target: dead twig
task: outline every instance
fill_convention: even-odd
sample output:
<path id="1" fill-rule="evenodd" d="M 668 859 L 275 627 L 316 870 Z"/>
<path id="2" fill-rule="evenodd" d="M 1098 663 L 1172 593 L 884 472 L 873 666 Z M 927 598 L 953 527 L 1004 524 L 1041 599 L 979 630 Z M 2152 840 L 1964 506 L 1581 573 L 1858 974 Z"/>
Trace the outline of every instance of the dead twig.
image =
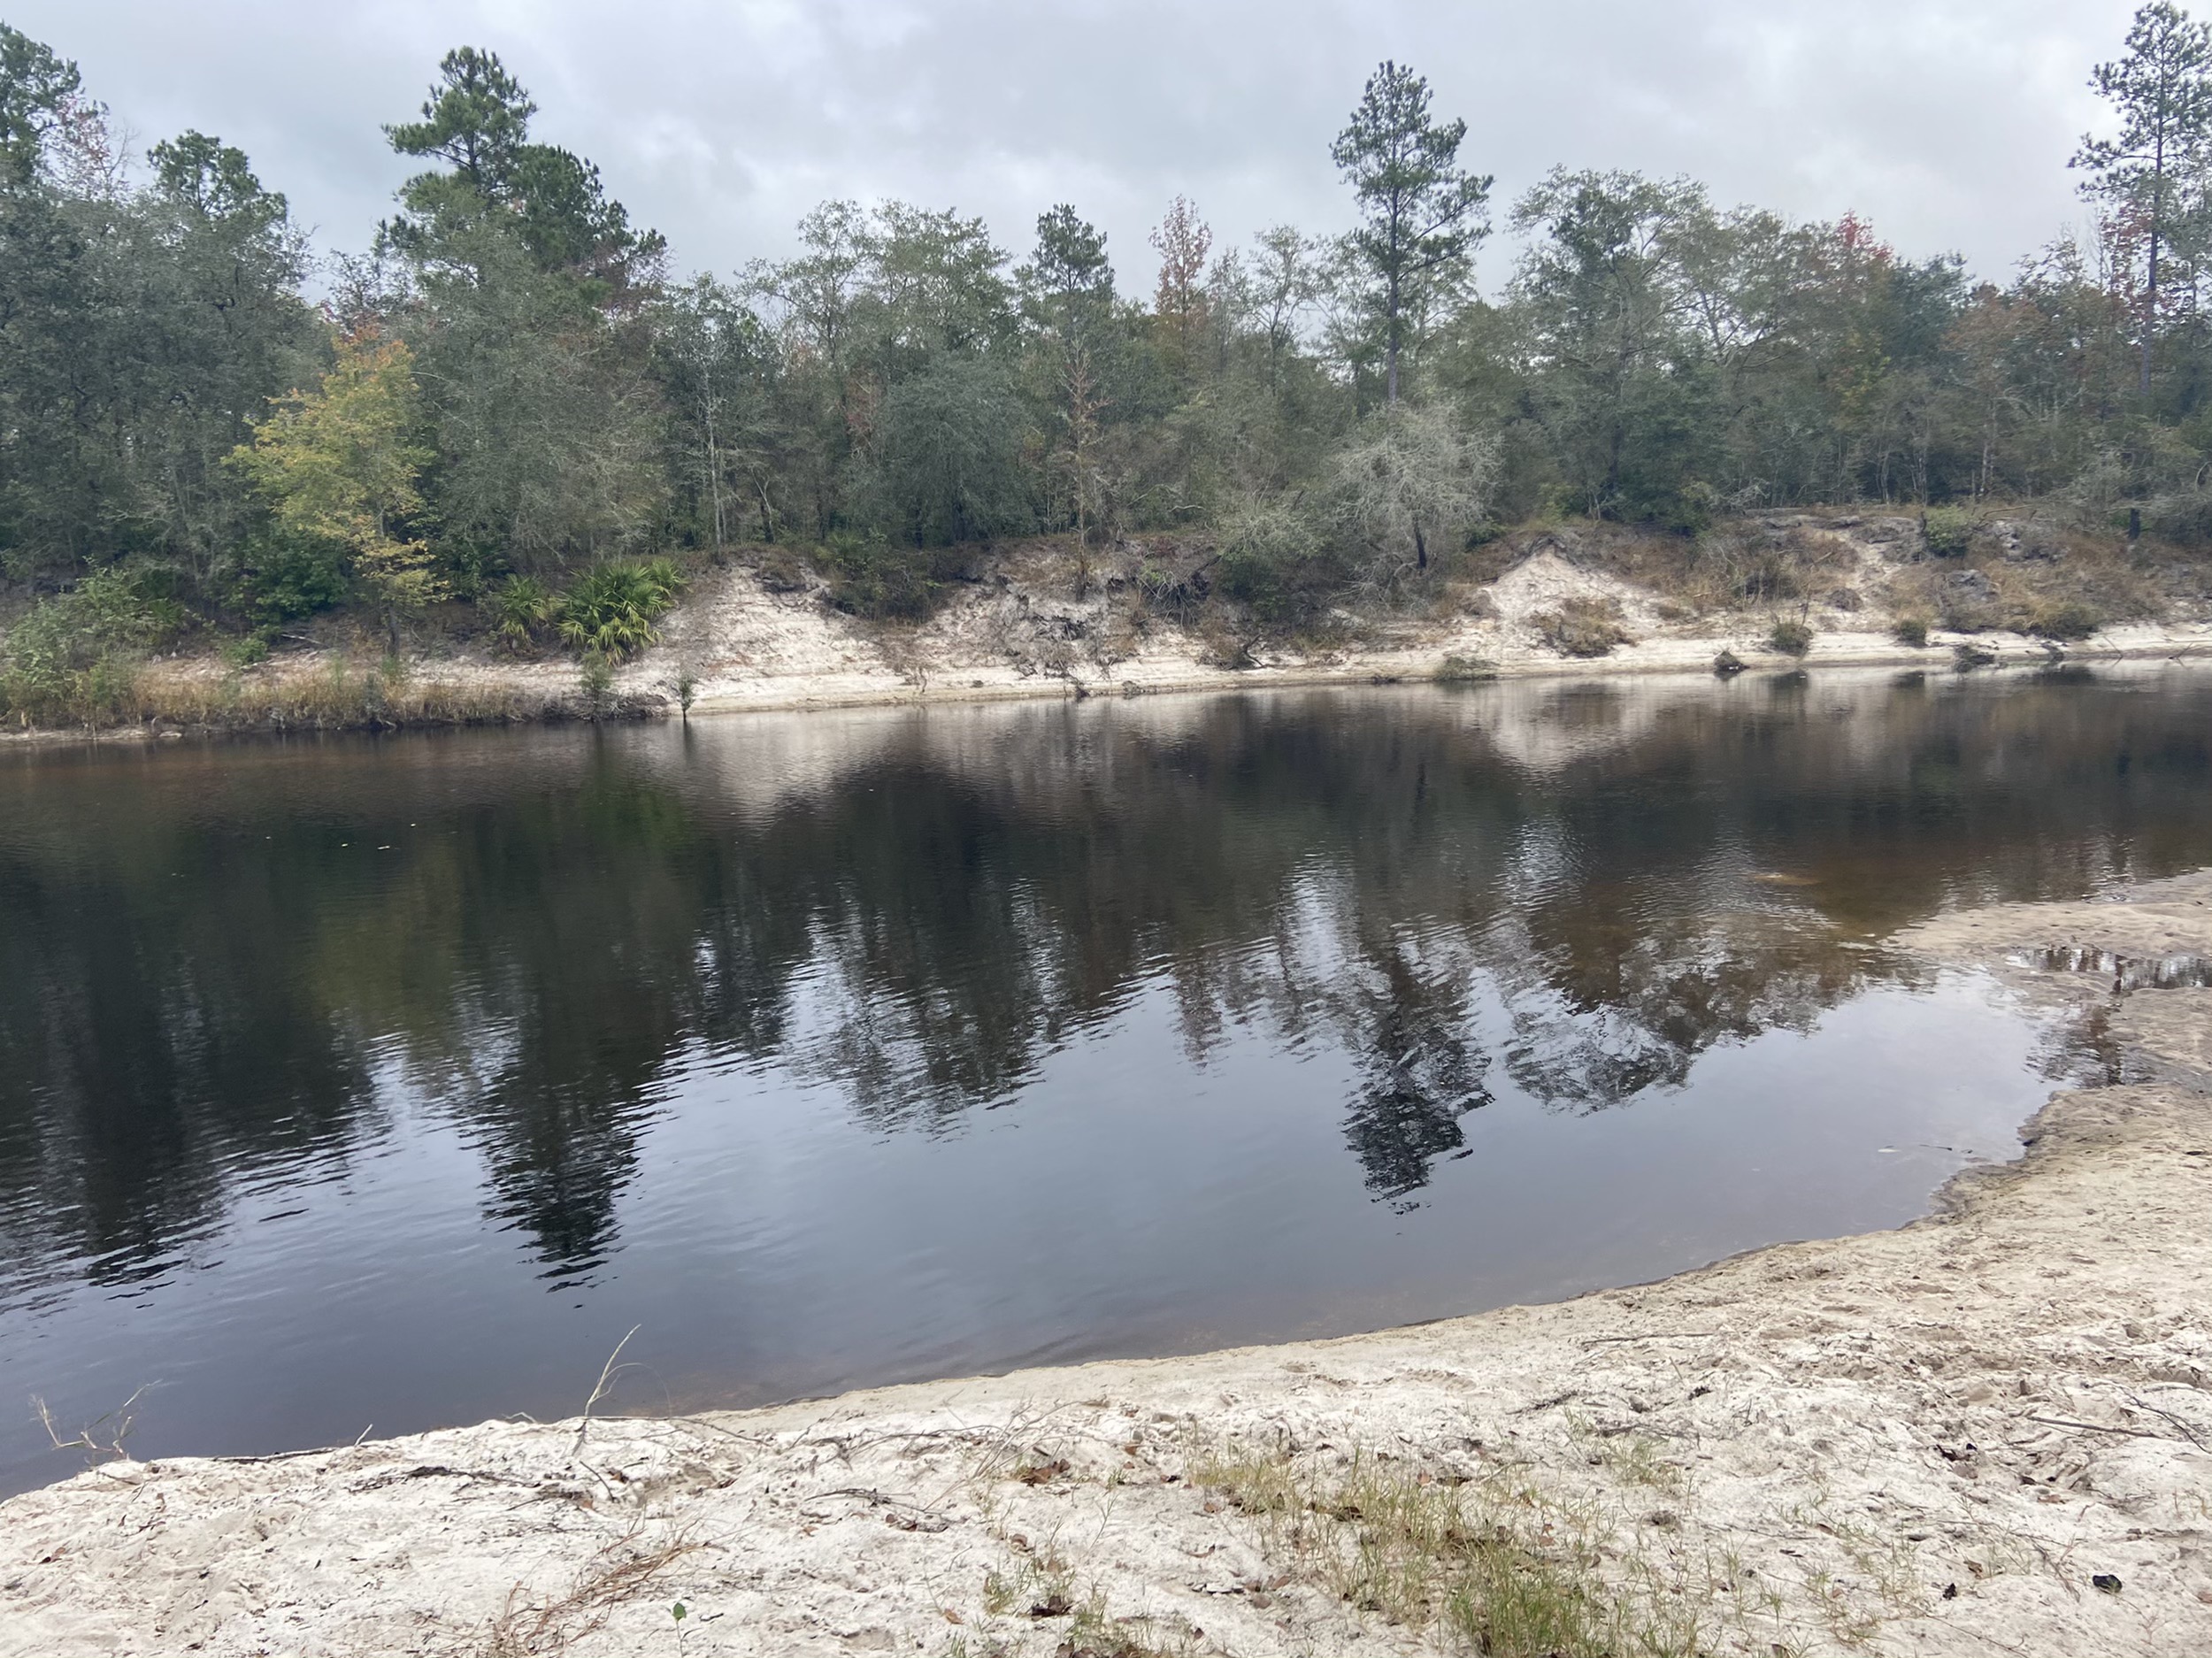
<path id="1" fill-rule="evenodd" d="M 54 1449 L 82 1449 L 91 1459 L 129 1460 L 125 1443 L 135 1424 L 134 1407 L 146 1391 L 157 1383 L 142 1384 L 117 1409 L 107 1412 L 69 1438 L 62 1437 L 43 1399 L 34 1395 L 31 1403 L 38 1419 L 46 1431 Z"/>
<path id="2" fill-rule="evenodd" d="M 2201 1449 L 2212 1450 L 2212 1446 L 2208 1443 L 2191 1424 L 2171 1411 L 2148 1402 L 2130 1390 L 2125 1396 L 2135 1408 L 2160 1417 L 2176 1428 L 2191 1442 Z"/>
<path id="3" fill-rule="evenodd" d="M 511 1590 L 506 1606 L 493 1623 L 485 1647 L 485 1658 L 526 1658 L 560 1653 L 603 1629 L 615 1609 L 635 1596 L 675 1562 L 703 1546 L 680 1537 L 650 1549 L 640 1549 L 634 1532 L 606 1546 L 587 1563 L 566 1594 L 540 1606 L 525 1598 L 520 1584 Z"/>
<path id="4" fill-rule="evenodd" d="M 617 1375 L 619 1355 L 641 1326 L 633 1325 L 609 1355 L 580 1415 L 575 1442 L 571 1454 L 572 1457 L 580 1456 L 590 1422 L 592 1409 L 609 1393 L 613 1378 Z"/>
<path id="5" fill-rule="evenodd" d="M 1607 1343 L 1658 1340 L 1707 1339 L 1717 1337 L 1723 1332 L 1712 1331 L 1690 1331 L 1686 1332 L 1661 1332 L 1599 1336 L 1586 1339 L 1585 1345 L 1592 1346 Z"/>
<path id="6" fill-rule="evenodd" d="M 2155 1432 L 2034 1414 L 2029 1414 L 2023 1419 L 2049 1425 L 2170 1442 L 2177 1442 L 2173 1435 Z"/>

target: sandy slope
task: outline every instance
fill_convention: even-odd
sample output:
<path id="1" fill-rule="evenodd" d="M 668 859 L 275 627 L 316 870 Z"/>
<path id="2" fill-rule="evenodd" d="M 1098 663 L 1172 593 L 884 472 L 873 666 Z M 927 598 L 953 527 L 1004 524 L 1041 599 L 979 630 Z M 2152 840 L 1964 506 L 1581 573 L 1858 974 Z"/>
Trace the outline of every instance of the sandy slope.
<path id="1" fill-rule="evenodd" d="M 676 710 L 679 682 L 689 680 L 700 712 L 1155 692 L 1433 679 L 1452 657 L 1506 677 L 1708 671 L 1724 649 L 1755 669 L 1795 668 L 1768 642 L 1776 614 L 1760 610 L 1689 617 L 1653 594 L 1567 555 L 1572 550 L 1555 536 L 1538 538 L 1494 583 L 1441 587 L 1426 612 L 1383 609 L 1341 619 L 1346 643 L 1332 649 L 1201 633 L 1138 598 L 1149 553 L 1140 541 L 1100 555 L 1086 596 L 1076 597 L 1065 560 L 1048 551 L 1010 555 L 977 580 L 956 584 L 940 610 L 922 626 L 860 622 L 829 607 L 819 587 L 773 592 L 741 564 L 705 573 L 662 624 L 662 641 L 616 671 L 613 688 L 631 710 Z M 1955 645 L 1969 641 L 2003 666 L 2047 664 L 2060 648 L 2019 633 L 1935 634 L 1918 650 L 1898 644 L 1877 601 L 1911 564 L 1902 557 L 1909 520 L 1841 518 L 1830 538 L 1840 561 L 1832 573 L 1861 608 L 1803 607 L 1815 633 L 1807 666 L 1894 665 L 1949 671 Z M 562 653 L 525 660 L 451 641 L 410 663 L 383 718 L 438 724 L 462 710 L 480 719 L 574 716 L 586 710 L 577 662 Z M 334 676 L 357 686 L 376 665 L 374 649 L 289 650 L 244 672 L 208 656 L 148 664 L 156 706 L 203 707 L 224 728 L 313 722 L 285 707 L 311 707 Z M 2116 624 L 2062 652 L 2077 662 L 2156 659 L 2212 656 L 2212 623 L 2183 604 L 2170 621 Z M 1615 604 L 1632 640 L 1598 659 L 1564 657 L 1544 641 L 1539 619 L 1576 597 Z M 81 741 L 82 732 L 8 729 L 0 742 Z M 102 734 L 127 740 L 154 733 L 134 725 Z"/>
<path id="2" fill-rule="evenodd" d="M 2128 902 L 2007 907 L 1931 923 L 1906 940 L 1938 958 L 1983 963 L 2072 1022 L 2101 1084 L 2058 1094 L 2024 1132 L 2025 1157 L 1955 1180 L 1934 1218 L 1898 1232 L 1766 1249 L 1657 1285 L 1343 1340 L 899 1388 L 775 1409 L 673 1421 L 488 1424 L 281 1460 L 112 1464 L 0 1506 L 0 1653 L 1079 1653 L 1044 1584 L 1053 1566 L 1119 1637 L 1161 1653 L 1358 1654 L 1427 1650 L 1418 1634 L 1355 1611 L 1265 1547 L 1258 1524 L 1187 1478 L 1194 1451 L 1227 1446 L 1326 1471 L 1356 1447 L 1438 1477 L 1525 1486 L 1605 1549 L 1603 1570 L 1700 1616 L 1709 1651 L 2193 1654 L 2212 1647 L 2212 989 L 2111 991 L 2109 979 L 2018 964 L 2021 951 L 2082 945 L 2142 959 L 2212 950 L 2212 872 L 2139 888 Z"/>
<path id="3" fill-rule="evenodd" d="M 925 626 L 910 631 L 868 626 L 835 614 L 810 595 L 770 595 L 743 569 L 726 571 L 697 592 L 666 629 L 666 641 L 623 672 L 621 687 L 635 695 L 669 695 L 683 666 L 696 677 L 697 709 L 709 711 L 895 702 L 1098 695 L 1433 678 L 1450 656 L 1482 662 L 1502 676 L 1629 673 L 1709 669 L 1724 649 L 1756 668 L 1796 667 L 1766 643 L 1772 618 L 1761 615 L 1669 622 L 1651 595 L 1541 548 L 1479 593 L 1483 603 L 1440 618 L 1403 618 L 1360 628 L 1358 644 L 1312 653 L 1258 640 L 1245 666 L 1222 666 L 1218 645 L 1161 619 L 1135 633 L 1125 627 L 1126 601 L 1103 587 L 1081 602 L 1015 580 L 960 594 Z M 1937 633 L 1924 649 L 1900 646 L 1885 615 L 1822 613 L 1808 666 L 1892 664 L 1948 670 L 1957 635 Z M 1600 659 L 1563 657 L 1542 641 L 1533 619 L 1571 595 L 1616 602 L 1634 640 Z M 2212 655 L 2212 625 L 2180 621 L 2112 626 L 2065 654 L 2082 662 Z M 2054 649 L 2040 640 L 2000 633 L 1973 636 L 2001 664 L 2045 664 Z M 1867 548 L 1860 580 L 1884 581 L 1894 568 Z"/>

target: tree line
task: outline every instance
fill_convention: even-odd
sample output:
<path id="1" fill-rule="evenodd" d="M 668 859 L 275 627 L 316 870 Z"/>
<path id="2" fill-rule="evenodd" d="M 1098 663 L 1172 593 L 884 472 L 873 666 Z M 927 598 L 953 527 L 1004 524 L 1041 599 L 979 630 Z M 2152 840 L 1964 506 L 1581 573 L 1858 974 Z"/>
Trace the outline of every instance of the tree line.
<path id="1" fill-rule="evenodd" d="M 2156 0 L 2093 80 L 2120 126 L 2071 157 L 2093 215 L 1999 280 L 1975 280 L 1956 257 L 1905 257 L 1855 216 L 1816 224 L 1717 202 L 1692 180 L 1561 168 L 1505 204 L 1412 69 L 1379 66 L 1330 151 L 1352 195 L 1356 227 L 1338 237 L 1278 226 L 1244 247 L 1220 246 L 1195 205 L 1178 196 L 1149 238 L 1157 283 L 1133 297 L 1102 233 L 1066 203 L 1043 213 L 1018 254 L 973 216 L 902 203 L 826 202 L 803 219 L 795 256 L 683 280 L 659 234 L 634 226 L 590 161 L 533 137 L 534 100 L 491 52 L 449 52 L 417 116 L 383 129 L 391 149 L 420 162 L 366 252 L 320 257 L 237 148 L 190 131 L 129 162 L 73 65 L 0 24 L 0 578 L 33 607 L 9 632 L 12 693 L 96 667 L 106 652 L 207 624 L 263 652 L 321 610 L 356 605 L 400 642 L 423 619 L 617 654 L 641 642 L 699 556 L 768 543 L 814 559 L 851 609 L 918 613 L 956 549 L 999 537 L 1065 535 L 1087 582 L 1091 551 L 1133 535 L 1202 535 L 1218 546 L 1221 591 L 1286 626 L 1349 594 L 1397 595 L 1504 525 L 1563 514 L 1656 525 L 1693 538 L 1727 513 L 1800 503 L 2044 498 L 2092 526 L 2126 510 L 2177 541 L 2212 532 L 2207 280 L 2212 270 L 2212 30 Z M 1497 216 L 1520 243 L 1509 281 L 1479 293 L 1472 262 Z"/>

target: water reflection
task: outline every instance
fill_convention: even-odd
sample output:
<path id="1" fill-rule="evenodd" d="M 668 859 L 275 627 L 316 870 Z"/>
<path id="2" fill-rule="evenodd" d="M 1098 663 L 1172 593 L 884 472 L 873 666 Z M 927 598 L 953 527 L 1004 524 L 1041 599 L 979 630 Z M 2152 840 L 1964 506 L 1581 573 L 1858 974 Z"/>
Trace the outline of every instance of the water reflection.
<path id="1" fill-rule="evenodd" d="M 350 1158 L 378 1136 L 380 1077 L 395 1077 L 464 1124 L 482 1160 L 486 1214 L 526 1233 L 541 1267 L 565 1282 L 607 1260 L 658 1085 L 680 1050 L 794 1071 L 886 1131 L 942 1132 L 1022 1089 L 1047 1055 L 1163 974 L 1195 1065 L 1239 1026 L 1355 1056 L 1342 1138 L 1379 1198 L 1415 1196 L 1501 1072 L 1561 1111 L 1600 1110 L 1683 1078 L 1712 1045 L 1807 1023 L 1880 972 L 1863 941 L 1947 903 L 2067 892 L 2206 857 L 2207 698 L 2200 680 L 1497 687 L 1470 694 L 1348 694 L 703 722 L 687 732 L 545 733 L 18 760 L 0 793 L 0 1196 L 11 1278 L 20 1286 L 61 1272 L 127 1281 L 216 1223 L 242 1171 Z M 1505 1022 L 1480 1034 L 1469 999 L 1491 986 Z"/>
<path id="2" fill-rule="evenodd" d="M 614 1340 L 636 1324 L 645 1404 L 736 1402 L 1006 1365 L 1340 1332 L 1647 1278 L 1763 1241 L 1895 1223 L 1974 1148 L 1998 1155 L 2057 1075 L 2102 1063 L 2100 1031 L 2042 1032 L 1984 984 L 1928 979 L 1879 940 L 1943 906 L 2056 895 L 2212 862 L 2212 679 L 2170 672 L 2073 681 L 2000 676 L 1493 686 L 772 717 L 654 727 L 10 756 L 0 766 L 0 1410 L 34 1393 L 87 1421 L 148 1382 L 140 1450 L 257 1452 L 511 1411 L 572 1411 Z M 63 1474 L 36 1430 L 0 1416 L 0 1492 Z M 2120 983 L 2194 982 L 2198 964 L 2084 963 Z"/>

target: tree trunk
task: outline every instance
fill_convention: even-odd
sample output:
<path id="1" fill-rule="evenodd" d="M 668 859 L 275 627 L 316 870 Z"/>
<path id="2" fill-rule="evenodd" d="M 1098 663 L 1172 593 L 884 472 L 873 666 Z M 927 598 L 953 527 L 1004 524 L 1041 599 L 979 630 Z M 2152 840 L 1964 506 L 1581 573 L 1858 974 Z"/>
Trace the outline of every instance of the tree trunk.
<path id="1" fill-rule="evenodd" d="M 1387 360 L 1386 407 L 1394 407 L 1398 399 L 1400 342 L 1399 335 L 1400 291 L 1398 273 L 1394 270 L 1389 280 L 1386 325 L 1386 351 Z"/>
<path id="2" fill-rule="evenodd" d="M 725 539 L 725 521 L 715 418 L 716 405 L 710 376 L 708 380 L 704 410 L 710 486 L 714 542 L 718 551 L 723 547 Z"/>
<path id="3" fill-rule="evenodd" d="M 2150 393 L 2153 345 L 2157 308 L 2159 255 L 2162 211 L 2162 134 L 2154 150 L 2154 188 L 2148 255 L 2146 304 L 2142 325 L 2141 351 L 2138 395 L 2147 400 Z"/>
<path id="4" fill-rule="evenodd" d="M 2147 400 L 2150 391 L 2154 333 L 2156 307 L 2158 235 L 2154 228 L 2150 244 L 2149 274 L 2140 347 L 2139 395 Z"/>

